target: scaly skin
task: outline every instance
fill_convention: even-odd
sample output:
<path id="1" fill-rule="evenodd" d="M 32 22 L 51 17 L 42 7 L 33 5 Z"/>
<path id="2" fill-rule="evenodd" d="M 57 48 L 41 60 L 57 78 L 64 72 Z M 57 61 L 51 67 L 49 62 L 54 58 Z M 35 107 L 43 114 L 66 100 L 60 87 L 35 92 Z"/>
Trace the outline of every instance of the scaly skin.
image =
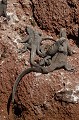
<path id="1" fill-rule="evenodd" d="M 71 71 L 74 69 L 68 64 L 67 63 L 67 57 L 68 53 L 70 55 L 72 55 L 72 51 L 68 43 L 68 41 L 66 35 L 66 29 L 64 28 L 63 27 L 60 31 L 60 39 L 58 39 L 62 41 L 63 39 L 64 41 L 61 45 L 60 44 L 58 48 L 59 48 L 57 53 L 53 56 L 51 62 L 49 66 L 43 67 L 42 71 L 43 69 L 43 73 L 48 73 L 54 71 L 56 69 L 58 69 L 64 67 L 66 70 Z M 51 50 L 52 52 L 52 48 L 49 53 L 50 54 L 51 53 L 52 54 Z"/>
<path id="2" fill-rule="evenodd" d="M 28 49 L 26 48 L 30 49 L 29 48 L 31 49 L 30 58 L 30 62 L 32 66 L 35 66 L 36 65 L 35 60 L 36 55 L 37 53 L 40 57 L 43 53 L 40 51 L 40 47 L 41 41 L 45 40 L 49 39 L 47 40 L 52 40 L 53 38 L 49 36 L 45 37 L 42 37 L 42 34 L 38 32 L 33 30 L 31 27 L 27 26 L 26 30 L 27 30 L 28 35 L 26 39 L 27 40 L 22 41 L 22 43 L 25 43 L 25 49 L 22 51 L 24 52 Z"/>

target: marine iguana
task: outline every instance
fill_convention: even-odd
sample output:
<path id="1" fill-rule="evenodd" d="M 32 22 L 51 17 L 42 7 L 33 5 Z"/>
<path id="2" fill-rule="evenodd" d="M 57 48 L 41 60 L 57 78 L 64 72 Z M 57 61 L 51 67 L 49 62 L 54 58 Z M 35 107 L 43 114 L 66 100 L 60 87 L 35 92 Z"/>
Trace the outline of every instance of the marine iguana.
<path id="1" fill-rule="evenodd" d="M 30 61 L 31 65 L 35 65 L 35 61 L 34 61 L 36 56 L 36 52 L 40 57 L 42 54 L 40 50 L 40 45 L 41 41 L 46 40 L 53 40 L 53 37 L 49 36 L 43 37 L 42 34 L 37 31 L 34 31 L 31 27 L 27 26 L 26 29 L 26 30 L 28 34 L 27 38 L 25 39 L 27 40 L 21 41 L 21 43 L 25 43 L 25 45 L 23 49 L 20 51 L 24 52 L 28 49 L 30 49 L 31 50 L 30 55 Z"/>

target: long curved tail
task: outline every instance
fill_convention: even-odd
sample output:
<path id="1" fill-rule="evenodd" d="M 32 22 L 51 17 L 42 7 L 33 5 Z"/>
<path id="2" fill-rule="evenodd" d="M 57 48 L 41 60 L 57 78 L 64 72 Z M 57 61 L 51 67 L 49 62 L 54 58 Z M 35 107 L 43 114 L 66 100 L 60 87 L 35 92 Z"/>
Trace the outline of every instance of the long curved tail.
<path id="1" fill-rule="evenodd" d="M 41 72 L 41 69 L 36 67 L 34 67 L 26 69 L 19 74 L 14 84 L 12 92 L 12 103 L 14 103 L 15 93 L 16 93 L 16 89 L 21 79 L 27 74 L 31 72 Z"/>

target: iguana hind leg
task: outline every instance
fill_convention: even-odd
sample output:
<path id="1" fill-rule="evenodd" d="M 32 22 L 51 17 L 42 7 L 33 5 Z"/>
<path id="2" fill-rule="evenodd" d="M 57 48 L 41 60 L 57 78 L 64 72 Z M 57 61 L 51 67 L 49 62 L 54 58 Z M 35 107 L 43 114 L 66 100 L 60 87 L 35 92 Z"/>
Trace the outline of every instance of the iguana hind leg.
<path id="1" fill-rule="evenodd" d="M 42 67 L 42 73 L 45 74 L 50 73 L 48 72 L 53 72 L 57 67 L 57 65 L 56 64 L 50 65 L 52 64 L 48 65 L 50 66 Z"/>
<path id="2" fill-rule="evenodd" d="M 39 63 L 40 66 L 46 66 L 47 64 L 47 66 L 51 64 L 51 56 L 46 56 L 46 57 L 40 60 Z"/>

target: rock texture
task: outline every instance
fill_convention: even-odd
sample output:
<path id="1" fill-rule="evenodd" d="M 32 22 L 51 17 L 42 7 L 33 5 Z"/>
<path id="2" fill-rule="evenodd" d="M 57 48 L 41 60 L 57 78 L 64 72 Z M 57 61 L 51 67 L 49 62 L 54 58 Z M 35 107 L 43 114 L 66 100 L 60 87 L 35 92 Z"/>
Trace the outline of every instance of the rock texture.
<path id="1" fill-rule="evenodd" d="M 8 0 L 7 13 L 10 17 L 10 21 L 7 21 L 6 18 L 0 17 L 0 120 L 78 120 L 79 118 L 79 64 L 79 40 L 78 42 L 79 36 L 79 1 L 77 0 L 39 0 Z M 16 105 L 14 106 L 13 107 L 12 103 L 8 104 L 10 95 L 11 94 L 13 85 L 19 73 L 24 69 L 29 67 L 30 66 L 29 59 L 30 55 L 28 50 L 25 54 L 18 54 L 18 49 L 23 47 L 21 43 L 19 43 L 27 34 L 25 31 L 26 25 L 30 25 L 31 26 L 35 29 L 41 32 L 45 35 L 46 34 L 51 35 L 55 38 L 58 37 L 59 31 L 61 27 L 66 27 L 70 45 L 71 45 L 72 49 L 76 51 L 76 54 L 72 54 L 74 55 L 68 57 L 68 62 L 75 67 L 75 71 L 74 73 L 66 71 L 63 69 L 57 70 L 53 72 L 46 75 L 34 73 L 31 73 L 25 76 L 21 81 L 17 89 L 16 98 Z M 73 91 L 72 96 L 72 100 L 76 103 L 67 103 L 60 101 L 56 101 L 54 98 L 54 94 L 63 90 L 71 90 Z M 76 44 L 73 40 L 77 41 Z M 9 116 L 8 114 L 9 111 Z"/>
<path id="2" fill-rule="evenodd" d="M 45 29 L 46 31 L 50 30 L 53 34 L 54 33 L 58 34 L 60 29 L 62 26 L 67 28 L 68 32 L 68 35 L 72 35 L 73 36 L 78 37 L 79 21 L 79 1 L 77 0 L 52 0 L 48 1 L 50 0 L 30 0 L 32 1 L 33 9 L 33 15 L 37 23 L 40 27 L 41 29 Z"/>

